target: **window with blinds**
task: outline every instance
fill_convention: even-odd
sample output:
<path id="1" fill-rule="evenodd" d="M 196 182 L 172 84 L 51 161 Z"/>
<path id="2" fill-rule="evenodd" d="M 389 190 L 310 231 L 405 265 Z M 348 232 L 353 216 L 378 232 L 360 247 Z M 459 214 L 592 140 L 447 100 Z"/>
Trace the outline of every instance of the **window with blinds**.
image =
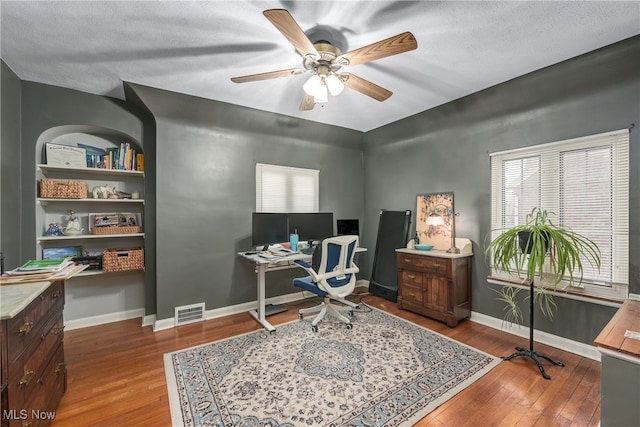
<path id="1" fill-rule="evenodd" d="M 503 228 L 509 228 L 526 222 L 526 216 L 535 206 L 554 213 L 550 219 L 557 225 L 567 227 L 597 243 L 601 252 L 602 265 L 599 271 L 588 263 L 583 264 L 583 281 L 579 288 L 570 291 L 588 295 L 618 298 L 626 298 L 628 291 L 629 261 L 628 257 L 629 213 L 629 130 L 618 131 L 491 154 L 492 238 Z"/>
<path id="2" fill-rule="evenodd" d="M 256 163 L 256 212 L 319 212 L 319 170 L 289 167 Z"/>

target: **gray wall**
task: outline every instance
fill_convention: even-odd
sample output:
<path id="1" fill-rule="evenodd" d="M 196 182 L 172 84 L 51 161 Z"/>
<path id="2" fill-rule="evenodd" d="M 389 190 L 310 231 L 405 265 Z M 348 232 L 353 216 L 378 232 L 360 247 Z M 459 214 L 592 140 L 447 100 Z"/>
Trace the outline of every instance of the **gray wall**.
<path id="1" fill-rule="evenodd" d="M 0 201 L 0 249 L 3 253 L 5 260 L 5 268 L 9 270 L 19 265 L 22 245 L 20 234 L 22 223 L 19 199 L 21 194 L 20 176 L 21 166 L 20 156 L 21 140 L 20 126 L 21 114 L 21 82 L 12 70 L 6 65 L 4 61 L 0 61 L 1 91 L 1 103 L 0 112 L 1 116 L 0 155 L 0 192 L 1 196 Z"/>
<path id="2" fill-rule="evenodd" d="M 501 319 L 503 306 L 496 300 L 486 281 L 489 271 L 483 255 L 486 237 L 490 226 L 490 174 L 488 153 L 625 128 L 636 123 L 630 133 L 630 155 L 631 159 L 630 202 L 630 289 L 632 293 L 640 293 L 640 151 L 639 147 L 640 113 L 640 36 L 513 80 L 368 133 L 365 138 L 365 238 L 375 236 L 374 218 L 379 208 L 415 210 L 416 194 L 449 191 L 454 191 L 455 211 L 461 215 L 455 219 L 457 236 L 470 238 L 474 242 L 473 283 L 473 310 Z M 561 298 L 559 315 L 552 324 L 538 315 L 536 327 L 563 337 L 590 344 L 616 309 Z"/>
<path id="3" fill-rule="evenodd" d="M 320 170 L 320 210 L 334 212 L 334 216 L 362 218 L 364 202 L 363 161 L 361 147 L 362 133 L 227 104 L 131 84 L 132 88 L 156 117 L 156 170 L 157 318 L 164 319 L 173 317 L 176 306 L 205 302 L 208 310 L 256 300 L 256 276 L 253 265 L 239 258 L 236 253 L 251 247 L 251 214 L 255 209 L 255 163 L 266 163 Z M 293 275 L 285 273 L 267 275 L 267 297 L 297 292 L 292 283 Z"/>

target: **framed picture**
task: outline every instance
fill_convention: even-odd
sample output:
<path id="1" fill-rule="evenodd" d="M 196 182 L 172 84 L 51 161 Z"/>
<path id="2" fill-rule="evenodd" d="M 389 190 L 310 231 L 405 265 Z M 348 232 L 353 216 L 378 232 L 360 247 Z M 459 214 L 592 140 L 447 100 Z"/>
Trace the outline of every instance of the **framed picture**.
<path id="1" fill-rule="evenodd" d="M 455 215 L 454 206 L 454 197 L 453 192 L 424 194 L 417 196 L 416 217 L 416 230 L 420 244 L 434 244 L 434 249 L 443 250 L 449 250 L 452 246 L 452 227 Z"/>
<path id="2" fill-rule="evenodd" d="M 86 168 L 86 150 L 83 148 L 69 146 L 49 143 L 45 143 L 46 157 L 46 162 L 48 165 L 57 166 L 79 168 Z"/>
<path id="3" fill-rule="evenodd" d="M 80 246 L 69 246 L 71 247 L 42 248 L 42 259 L 60 259 L 70 257 L 75 257 L 83 255 L 83 248 Z"/>

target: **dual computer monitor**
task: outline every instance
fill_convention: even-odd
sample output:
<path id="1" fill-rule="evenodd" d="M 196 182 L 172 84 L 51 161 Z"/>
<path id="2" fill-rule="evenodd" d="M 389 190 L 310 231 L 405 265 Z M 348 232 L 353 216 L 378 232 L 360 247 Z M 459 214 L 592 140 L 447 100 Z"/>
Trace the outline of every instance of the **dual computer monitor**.
<path id="1" fill-rule="evenodd" d="M 290 233 L 297 233 L 300 241 L 318 241 L 328 237 L 334 236 L 333 213 L 329 212 L 309 213 L 260 213 L 254 212 L 252 216 L 252 246 L 255 247 L 277 243 L 288 242 Z M 355 220 L 337 220 L 338 234 L 359 234 L 357 219 Z"/>

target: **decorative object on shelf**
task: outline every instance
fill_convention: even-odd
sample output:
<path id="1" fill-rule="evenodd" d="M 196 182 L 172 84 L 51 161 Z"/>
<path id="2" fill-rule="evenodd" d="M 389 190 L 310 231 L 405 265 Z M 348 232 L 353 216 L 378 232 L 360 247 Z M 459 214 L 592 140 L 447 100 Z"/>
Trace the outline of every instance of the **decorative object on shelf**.
<path id="1" fill-rule="evenodd" d="M 435 246 L 432 244 L 415 244 L 415 249 L 420 250 L 426 251 L 430 251 Z"/>
<path id="2" fill-rule="evenodd" d="M 66 225 L 63 230 L 63 234 L 69 236 L 74 236 L 81 235 L 84 230 L 85 229 L 81 228 L 80 221 L 76 215 L 74 210 L 71 209 L 67 211 L 68 213 L 68 219 Z"/>
<path id="3" fill-rule="evenodd" d="M 133 270 L 142 270 L 144 267 L 144 250 L 141 246 L 137 248 L 115 249 L 108 249 L 103 252 L 102 257 L 102 268 L 104 272 L 111 272 Z"/>
<path id="4" fill-rule="evenodd" d="M 501 234 L 490 242 L 485 251 L 487 258 L 491 257 L 494 268 L 501 272 L 515 274 L 529 284 L 530 321 L 530 342 L 529 349 L 517 347 L 517 352 L 503 359 L 508 360 L 521 356 L 530 358 L 537 366 L 545 379 L 550 379 L 539 360 L 541 358 L 559 366 L 564 365 L 534 351 L 533 345 L 534 317 L 534 302 L 536 302 L 544 315 L 552 319 L 556 308 L 553 291 L 562 280 L 568 279 L 570 284 L 574 283 L 577 277 L 579 284 L 583 277 L 583 258 L 599 270 L 601 261 L 599 248 L 595 242 L 567 228 L 554 225 L 549 218 L 550 212 L 535 207 L 526 217 L 524 224 L 501 230 Z M 511 323 L 522 323 L 523 317 L 516 299 L 519 289 L 513 286 L 506 286 L 499 292 L 500 298 L 507 305 L 505 320 Z M 535 287 L 533 282 L 536 277 L 542 278 L 552 276 L 551 290 L 541 286 Z"/>
<path id="5" fill-rule="evenodd" d="M 81 199 L 87 198 L 88 192 L 88 184 L 83 181 L 67 179 L 56 179 L 42 178 L 40 181 L 40 197 L 45 198 Z"/>
<path id="6" fill-rule="evenodd" d="M 64 234 L 63 233 L 58 224 L 54 219 L 49 225 L 47 229 L 44 234 L 46 236 L 61 236 Z"/>
<path id="7" fill-rule="evenodd" d="M 420 243 L 426 243 L 433 244 L 436 249 L 445 250 L 449 253 L 461 253 L 455 243 L 455 216 L 453 198 L 453 192 L 446 193 L 436 193 L 417 196 L 416 221 L 416 233 Z"/>
<path id="8" fill-rule="evenodd" d="M 119 198 L 115 187 L 111 187 L 106 184 L 101 186 L 94 186 L 92 189 L 92 195 L 94 199 L 115 199 Z"/>

